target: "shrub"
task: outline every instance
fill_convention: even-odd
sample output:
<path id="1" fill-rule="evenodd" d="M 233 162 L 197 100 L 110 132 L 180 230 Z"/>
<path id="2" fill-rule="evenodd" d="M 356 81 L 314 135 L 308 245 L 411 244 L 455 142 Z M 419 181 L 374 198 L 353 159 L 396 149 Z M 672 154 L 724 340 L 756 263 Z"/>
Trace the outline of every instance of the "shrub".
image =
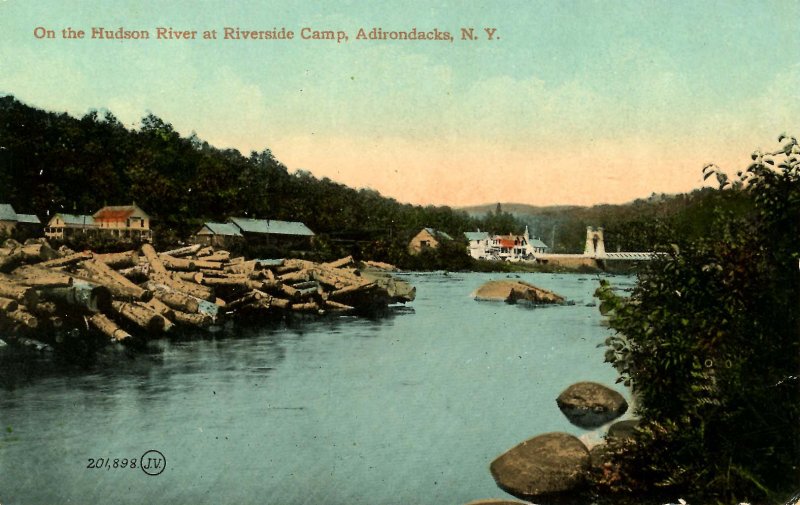
<path id="1" fill-rule="evenodd" d="M 753 163 L 733 181 L 713 166 L 705 167 L 706 177 L 717 177 L 720 192 L 743 197 L 750 204 L 733 211 L 718 208 L 710 234 L 703 239 L 673 244 L 640 273 L 637 285 L 628 299 L 618 296 L 606 281 L 597 291 L 601 309 L 616 334 L 606 340 L 606 358 L 620 373 L 619 380 L 632 387 L 641 421 L 636 445 L 620 454 L 617 463 L 629 490 L 671 487 L 696 496 L 723 502 L 776 500 L 800 481 L 800 389 L 797 382 L 800 369 L 800 241 L 800 175 L 798 165 L 800 150 L 796 139 L 782 137 L 783 147 L 774 153 L 753 153 Z"/>

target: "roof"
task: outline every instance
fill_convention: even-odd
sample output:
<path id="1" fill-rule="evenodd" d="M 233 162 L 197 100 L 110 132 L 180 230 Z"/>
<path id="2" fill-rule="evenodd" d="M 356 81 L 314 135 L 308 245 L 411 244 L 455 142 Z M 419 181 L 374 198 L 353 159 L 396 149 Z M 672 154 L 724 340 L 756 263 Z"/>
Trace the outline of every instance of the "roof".
<path id="1" fill-rule="evenodd" d="M 17 221 L 21 223 L 41 224 L 41 221 L 39 219 L 36 215 L 28 214 L 17 214 Z"/>
<path id="2" fill-rule="evenodd" d="M 242 232 L 253 233 L 279 235 L 314 236 L 314 233 L 304 224 L 300 222 L 294 222 L 275 220 L 264 220 L 236 217 L 228 220 L 240 228 Z"/>
<path id="3" fill-rule="evenodd" d="M 205 222 L 202 228 L 207 228 L 211 233 L 215 235 L 232 236 L 242 236 L 237 226 L 231 223 Z M 203 229 L 201 229 L 199 233 L 203 231 Z"/>
<path id="4" fill-rule="evenodd" d="M 9 204 L 0 204 L 0 220 L 7 221 L 17 221 L 17 215 L 13 207 Z"/>
<path id="5" fill-rule="evenodd" d="M 59 217 L 63 220 L 66 225 L 77 226 L 95 226 L 97 225 L 92 215 L 75 215 L 71 214 L 57 213 L 53 217 Z"/>
<path id="6" fill-rule="evenodd" d="M 426 227 L 425 230 L 432 235 L 437 238 L 449 240 L 453 240 L 451 236 L 445 232 Z"/>
<path id="7" fill-rule="evenodd" d="M 489 236 L 488 232 L 465 232 L 464 234 L 468 241 L 473 241 L 486 240 L 490 237 Z"/>
<path id="8" fill-rule="evenodd" d="M 550 248 L 544 242 L 537 238 L 530 238 L 529 243 L 532 247 L 537 248 Z"/>
<path id="9" fill-rule="evenodd" d="M 126 219 L 132 215 L 137 214 L 144 218 L 149 218 L 149 216 L 140 208 L 134 203 L 133 204 L 121 206 L 105 206 L 96 212 L 93 217 L 98 220 L 122 220 Z"/>

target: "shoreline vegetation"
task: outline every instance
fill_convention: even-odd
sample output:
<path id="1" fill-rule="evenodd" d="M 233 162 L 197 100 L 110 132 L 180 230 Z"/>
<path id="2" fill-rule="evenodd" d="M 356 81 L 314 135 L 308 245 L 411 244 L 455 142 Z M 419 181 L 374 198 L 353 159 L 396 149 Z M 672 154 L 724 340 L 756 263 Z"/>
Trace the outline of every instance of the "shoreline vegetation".
<path id="1" fill-rule="evenodd" d="M 159 291 L 173 282 L 197 290 L 191 295 L 219 308 L 206 292 L 209 285 L 183 276 L 199 273 L 176 268 L 176 252 L 205 221 L 235 216 L 303 221 L 317 234 L 312 250 L 293 253 L 244 246 L 226 256 L 223 277 L 200 271 L 213 284 L 247 288 L 224 302 L 246 307 L 287 303 L 308 311 L 358 305 L 338 298 L 349 286 L 330 279 L 330 268 L 359 286 L 380 285 L 379 306 L 398 297 L 413 298 L 411 288 L 381 280 L 366 281 L 366 271 L 346 268 L 365 260 L 386 263 L 411 271 L 637 273 L 636 287 L 623 297 L 604 279 L 596 292 L 600 312 L 614 333 L 604 341 L 605 360 L 619 372 L 619 382 L 633 390 L 638 424 L 623 437 L 608 437 L 597 471 L 583 471 L 591 454 L 562 437 L 535 443 L 537 454 L 560 443 L 579 456 L 581 472 L 570 489 L 531 493 L 522 475 L 519 497 L 547 503 L 573 502 L 587 497 L 596 503 L 663 502 L 683 497 L 691 504 L 784 503 L 800 482 L 800 269 L 800 147 L 794 137 L 781 136 L 776 151 L 753 153 L 752 162 L 734 178 L 711 165 L 703 173 L 719 185 L 680 195 L 656 195 L 624 205 L 600 205 L 588 208 L 532 208 L 512 213 L 497 207 L 477 213 L 445 207 L 405 205 L 367 189 L 356 190 L 301 170 L 291 173 L 267 149 L 245 155 L 233 149 L 217 149 L 193 134 L 182 138 L 170 124 L 150 113 L 138 129 L 127 129 L 110 111 L 88 113 L 81 118 L 38 110 L 7 96 L 0 98 L 0 199 L 27 213 L 86 212 L 109 202 L 136 202 L 151 213 L 156 243 L 140 245 L 148 270 L 133 285 L 154 295 L 149 299 L 108 271 L 122 249 L 121 243 L 73 243 L 75 250 L 93 249 L 101 260 L 64 250 L 53 257 L 21 260 L 38 264 L 71 258 L 45 277 L 34 265 L 5 267 L 14 280 L 0 279 L 0 286 L 12 287 L 2 310 L 8 315 L 33 302 L 29 283 L 39 281 L 37 291 L 55 290 L 46 307 L 99 303 L 127 320 L 122 305 L 157 300 L 148 312 L 178 311 Z M 551 237 L 551 252 L 582 251 L 587 225 L 605 227 L 607 251 L 657 251 L 652 261 L 568 267 L 554 265 L 477 261 L 467 255 L 463 232 L 477 229 L 519 233 L 526 225 L 536 234 Z M 416 255 L 408 251 L 410 237 L 426 226 L 457 238 Z M 292 259 L 239 273 L 237 264 L 253 264 L 248 258 L 288 257 Z M 86 279 L 105 278 L 105 292 L 75 289 Z M 19 313 L 13 324 L 33 326 L 33 320 Z M 9 249 L 36 247 L 36 240 Z M 105 335 L 123 335 L 110 326 Z M 191 261 L 214 261 L 197 254 Z M 337 258 L 350 258 L 337 267 Z"/>

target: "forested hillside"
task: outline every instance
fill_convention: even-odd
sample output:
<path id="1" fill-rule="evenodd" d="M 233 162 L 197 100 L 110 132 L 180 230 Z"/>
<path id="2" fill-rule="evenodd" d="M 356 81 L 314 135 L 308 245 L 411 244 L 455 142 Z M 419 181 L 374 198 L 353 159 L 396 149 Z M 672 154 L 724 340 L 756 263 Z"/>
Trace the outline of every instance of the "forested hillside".
<path id="1" fill-rule="evenodd" d="M 515 203 L 501 203 L 462 208 L 471 216 L 481 216 L 499 209 L 504 214 L 529 226 L 531 235 L 540 237 L 557 252 L 580 252 L 584 248 L 587 226 L 601 226 L 605 228 L 606 251 L 649 251 L 660 245 L 697 239 L 708 234 L 713 220 L 721 212 L 746 213 L 749 205 L 739 193 L 720 193 L 710 188 L 701 188 L 687 194 L 667 195 L 654 195 L 625 204 L 601 204 L 590 207 L 568 206 L 539 207 Z"/>
<path id="2" fill-rule="evenodd" d="M 438 228 L 458 238 L 464 231 L 497 226 L 518 230 L 520 226 L 510 215 L 490 217 L 489 222 L 446 207 L 425 207 L 402 204 L 368 189 L 356 190 L 304 171 L 290 172 L 266 149 L 245 155 L 234 149 L 219 149 L 195 136 L 183 137 L 166 121 L 151 114 L 144 117 L 138 129 L 128 129 L 110 112 L 91 112 L 80 118 L 39 110 L 7 96 L 0 98 L 0 202 L 11 203 L 18 212 L 35 213 L 43 220 L 57 212 L 92 213 L 105 204 L 126 204 L 134 201 L 152 216 L 158 242 L 166 243 L 184 239 L 199 229 L 203 221 L 238 216 L 303 221 L 318 235 L 317 246 L 321 254 L 334 255 L 368 250 L 371 258 L 394 261 L 400 260 L 410 237 L 424 227 Z"/>

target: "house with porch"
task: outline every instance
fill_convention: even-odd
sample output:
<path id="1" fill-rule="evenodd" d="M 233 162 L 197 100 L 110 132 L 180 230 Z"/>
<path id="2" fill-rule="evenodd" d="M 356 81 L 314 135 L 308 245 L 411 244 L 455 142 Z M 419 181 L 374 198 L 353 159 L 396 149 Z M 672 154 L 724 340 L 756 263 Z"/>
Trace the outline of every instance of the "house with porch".
<path id="1" fill-rule="evenodd" d="M 485 232 L 466 232 L 465 236 L 469 242 L 468 252 L 474 259 L 480 259 L 508 261 L 534 260 L 538 254 L 544 254 L 549 247 L 538 238 L 531 238 L 527 225 L 524 232 L 521 236 L 515 234 L 497 235 L 491 235 Z"/>

